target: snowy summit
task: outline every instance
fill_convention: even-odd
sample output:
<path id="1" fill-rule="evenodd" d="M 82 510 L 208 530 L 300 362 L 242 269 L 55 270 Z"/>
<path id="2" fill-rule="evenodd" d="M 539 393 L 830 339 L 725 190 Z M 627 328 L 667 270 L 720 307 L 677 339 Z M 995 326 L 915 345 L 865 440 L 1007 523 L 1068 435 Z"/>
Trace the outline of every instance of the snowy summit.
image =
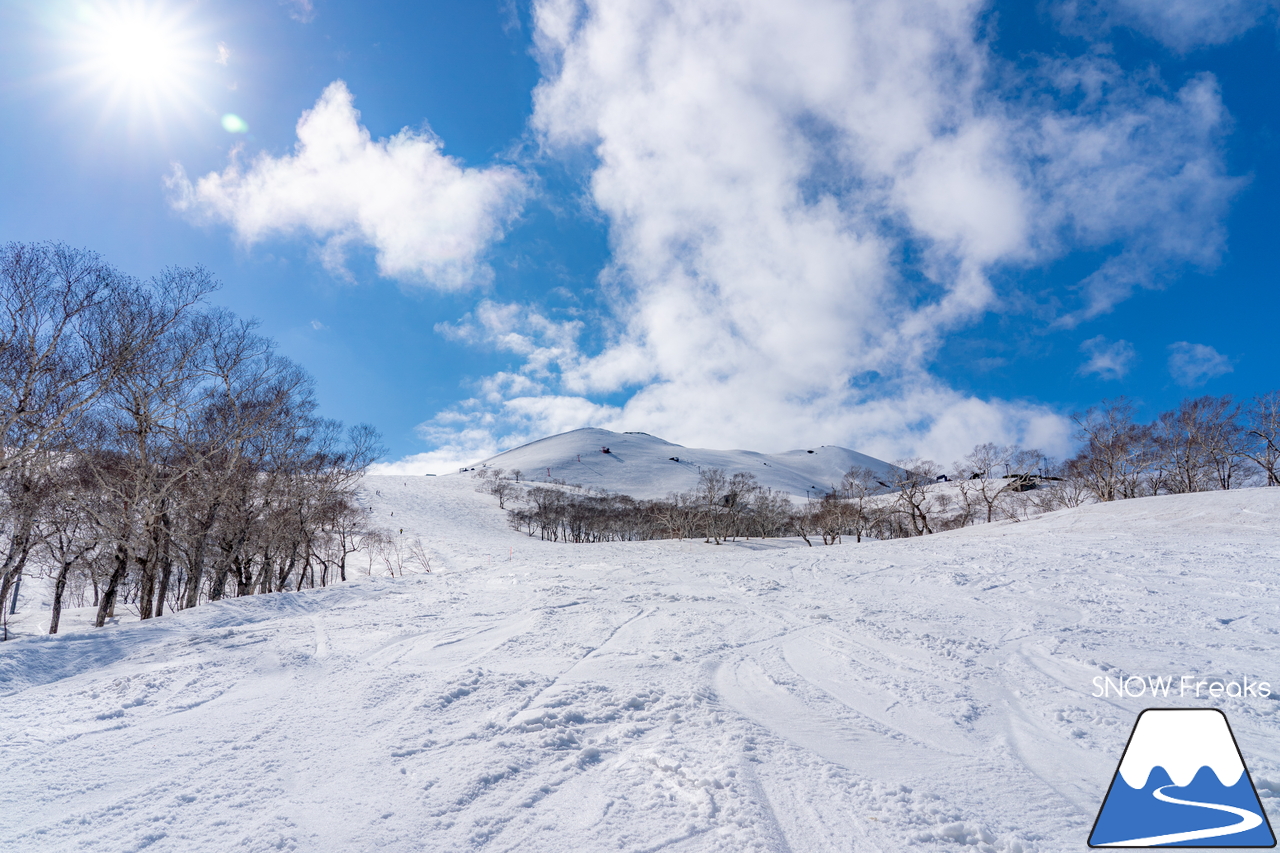
<path id="1" fill-rule="evenodd" d="M 852 467 L 863 467 L 884 476 L 886 483 L 897 469 L 891 464 L 847 448 L 826 445 L 771 454 L 742 450 L 717 450 L 685 447 L 642 432 L 617 432 L 595 428 L 583 428 L 540 439 L 489 458 L 465 469 L 500 468 L 510 474 L 517 469 L 525 481 L 560 481 L 625 494 L 638 499 L 659 499 L 673 492 L 692 490 L 697 484 L 701 468 L 721 468 L 730 476 L 742 472 L 753 474 L 760 485 L 798 497 L 820 496 L 836 489 L 844 476 Z"/>

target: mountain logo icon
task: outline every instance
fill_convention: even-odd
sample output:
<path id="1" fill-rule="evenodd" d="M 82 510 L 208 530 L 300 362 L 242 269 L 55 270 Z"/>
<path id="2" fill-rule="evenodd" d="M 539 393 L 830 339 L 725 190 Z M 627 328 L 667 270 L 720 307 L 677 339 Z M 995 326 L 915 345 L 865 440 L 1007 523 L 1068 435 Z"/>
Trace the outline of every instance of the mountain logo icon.
<path id="1" fill-rule="evenodd" d="M 1146 709 L 1139 715 L 1087 842 L 1091 848 L 1193 847 L 1202 848 L 1274 848 L 1277 842 L 1225 715 L 1218 709 Z"/>

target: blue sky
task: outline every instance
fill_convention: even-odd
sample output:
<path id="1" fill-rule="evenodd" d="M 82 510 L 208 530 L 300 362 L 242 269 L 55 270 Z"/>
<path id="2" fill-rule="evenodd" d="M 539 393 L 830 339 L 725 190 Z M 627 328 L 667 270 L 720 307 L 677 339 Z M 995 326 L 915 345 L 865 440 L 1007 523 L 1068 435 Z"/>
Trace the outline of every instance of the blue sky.
<path id="1" fill-rule="evenodd" d="M 917 454 L 948 461 L 982 440 L 1018 441 L 1061 454 L 1070 451 L 1070 411 L 1124 393 L 1149 417 L 1193 393 L 1252 395 L 1279 388 L 1275 339 L 1280 124 L 1277 7 L 1266 0 L 1044 0 L 1040 3 L 856 0 L 642 2 L 638 0 L 358 3 L 318 0 L 187 2 L 8 0 L 0 5 L 0 235 L 5 240 L 56 240 L 96 250 L 124 271 L 145 277 L 168 265 L 206 265 L 225 285 L 215 299 L 261 326 L 314 375 L 326 415 L 379 427 L 398 471 L 440 471 L 540 435 L 588 425 L 647 431 L 684 444 L 774 450 L 837 443 L 886 458 Z"/>

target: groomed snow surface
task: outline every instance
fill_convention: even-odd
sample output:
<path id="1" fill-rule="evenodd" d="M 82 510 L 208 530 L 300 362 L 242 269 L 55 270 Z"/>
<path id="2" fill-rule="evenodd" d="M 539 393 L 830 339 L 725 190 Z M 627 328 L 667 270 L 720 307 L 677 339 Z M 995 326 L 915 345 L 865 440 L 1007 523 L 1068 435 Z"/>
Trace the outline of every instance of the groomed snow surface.
<path id="1" fill-rule="evenodd" d="M 243 598 L 157 619 L 90 630 L 87 610 L 64 614 L 64 635 L 42 638 L 38 601 L 16 617 L 21 638 L 0 646 L 0 846 L 7 851 L 667 851 L 1081 851 L 1138 712 L 1148 706 L 1223 708 L 1266 806 L 1280 785 L 1280 701 L 1256 698 L 1093 698 L 1095 676 L 1207 676 L 1270 681 L 1279 696 L 1280 488 L 1136 500 L 909 540 L 809 548 L 791 541 L 552 544 L 508 530 L 503 512 L 466 477 L 371 477 L 364 484 L 373 518 L 425 541 L 434 555 L 432 575 L 362 579 L 323 591 Z"/>

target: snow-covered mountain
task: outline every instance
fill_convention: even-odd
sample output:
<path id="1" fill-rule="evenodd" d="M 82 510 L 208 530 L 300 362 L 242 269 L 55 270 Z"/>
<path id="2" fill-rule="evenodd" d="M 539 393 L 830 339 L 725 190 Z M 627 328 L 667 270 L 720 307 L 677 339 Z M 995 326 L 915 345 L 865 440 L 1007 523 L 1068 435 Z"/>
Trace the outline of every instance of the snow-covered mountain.
<path id="1" fill-rule="evenodd" d="M 664 498 L 670 493 L 690 490 L 696 485 L 702 468 L 721 468 L 730 476 L 741 471 L 753 474 L 761 485 L 801 498 L 821 495 L 838 487 L 845 473 L 855 466 L 868 468 L 887 478 L 897 469 L 884 461 L 841 447 L 827 445 L 772 454 L 741 450 L 718 450 L 684 447 L 642 432 L 619 433 L 597 428 L 583 428 L 541 439 L 488 458 L 468 467 L 486 467 L 522 472 L 522 479 L 534 481 L 558 480 L 646 499 Z"/>
<path id="2" fill-rule="evenodd" d="M 63 611 L 63 634 L 50 638 L 39 584 L 25 584 L 12 639 L 0 647 L 0 832 L 6 852 L 339 853 L 658 851 L 1080 853 L 1138 715 L 1147 706 L 1223 708 L 1265 805 L 1280 803 L 1280 702 L 1259 697 L 1098 696 L 1093 679 L 1193 675 L 1280 682 L 1280 487 L 1122 501 L 913 539 L 808 547 L 797 541 L 552 543 L 508 529 L 504 512 L 467 477 L 376 477 L 364 482 L 368 516 L 428 549 L 434 573 L 403 577 L 364 577 L 319 591 L 235 598 L 141 623 L 123 607 L 121 624 L 92 630 L 90 609 Z"/>

